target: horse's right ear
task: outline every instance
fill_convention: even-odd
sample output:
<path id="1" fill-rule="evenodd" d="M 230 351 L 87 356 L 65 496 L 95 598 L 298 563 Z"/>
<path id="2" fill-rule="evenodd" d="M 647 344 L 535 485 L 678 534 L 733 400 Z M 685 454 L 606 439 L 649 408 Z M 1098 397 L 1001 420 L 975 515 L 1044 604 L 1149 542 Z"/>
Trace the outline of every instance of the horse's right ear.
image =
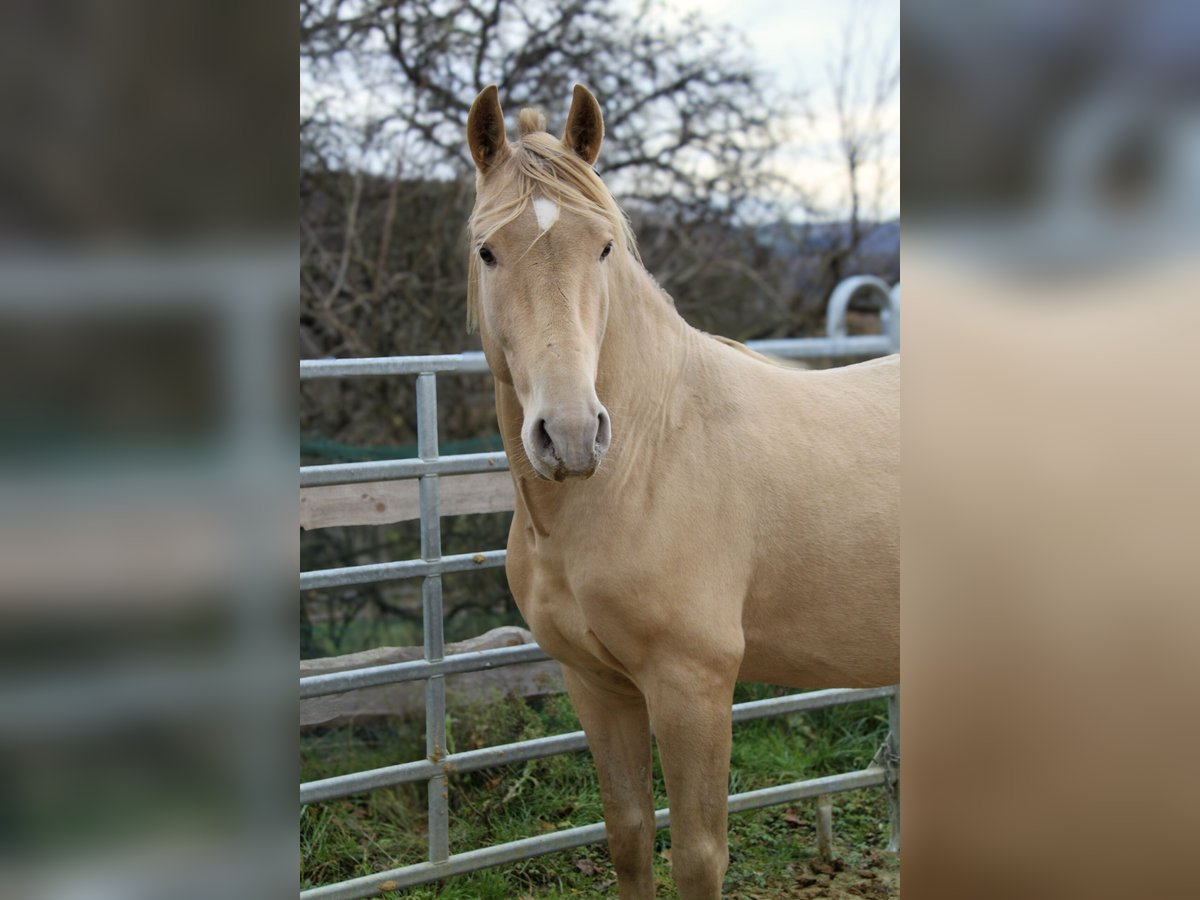
<path id="1" fill-rule="evenodd" d="M 483 89 L 473 102 L 469 113 L 467 127 L 467 138 L 472 157 L 480 173 L 485 174 L 505 159 L 510 152 L 507 140 L 503 113 L 499 102 L 497 86 L 493 84 Z"/>
<path id="2" fill-rule="evenodd" d="M 599 104 L 595 97 L 587 88 L 580 84 L 575 84 L 573 90 L 573 98 L 563 136 L 562 142 L 566 149 L 578 155 L 589 165 L 593 165 L 598 157 L 604 136 L 603 118 Z"/>

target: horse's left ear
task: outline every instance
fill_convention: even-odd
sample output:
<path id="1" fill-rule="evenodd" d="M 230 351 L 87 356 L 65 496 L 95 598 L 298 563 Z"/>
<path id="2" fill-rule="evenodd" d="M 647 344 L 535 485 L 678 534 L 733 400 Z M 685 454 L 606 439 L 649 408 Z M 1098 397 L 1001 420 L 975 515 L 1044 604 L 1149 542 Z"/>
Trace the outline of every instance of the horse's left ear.
<path id="1" fill-rule="evenodd" d="M 583 85 L 575 84 L 573 91 L 573 98 L 562 140 L 565 147 L 585 160 L 589 165 L 594 164 L 599 154 L 604 135 L 604 128 L 601 110 L 598 102 L 592 93 Z"/>

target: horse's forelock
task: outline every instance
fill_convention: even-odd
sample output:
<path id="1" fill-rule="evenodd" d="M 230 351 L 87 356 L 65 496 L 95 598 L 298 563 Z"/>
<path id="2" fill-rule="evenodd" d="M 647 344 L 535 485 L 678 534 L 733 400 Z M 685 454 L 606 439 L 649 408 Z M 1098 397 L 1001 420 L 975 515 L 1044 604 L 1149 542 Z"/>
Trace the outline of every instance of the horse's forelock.
<path id="1" fill-rule="evenodd" d="M 547 130 L 547 120 L 544 114 L 540 109 L 530 108 L 523 108 L 520 113 L 518 122 L 519 132 L 522 136 Z"/>

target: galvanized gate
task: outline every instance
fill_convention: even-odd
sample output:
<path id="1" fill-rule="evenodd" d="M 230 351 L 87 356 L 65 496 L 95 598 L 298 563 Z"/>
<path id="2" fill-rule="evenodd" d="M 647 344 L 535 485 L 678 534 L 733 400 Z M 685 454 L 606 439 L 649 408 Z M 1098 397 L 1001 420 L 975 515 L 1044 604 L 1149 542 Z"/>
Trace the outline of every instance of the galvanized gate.
<path id="1" fill-rule="evenodd" d="M 405 578 L 422 577 L 424 659 L 301 678 L 300 698 L 310 698 L 396 682 L 425 680 L 426 758 L 373 770 L 356 772 L 300 784 L 301 804 L 314 803 L 407 782 L 426 781 L 428 786 L 429 861 L 302 891 L 301 898 L 359 898 L 605 840 L 604 824 L 599 823 L 450 855 L 447 779 L 454 774 L 586 749 L 583 731 L 451 754 L 446 753 L 445 675 L 548 659 L 536 644 L 444 656 L 442 578 L 445 574 L 504 565 L 504 550 L 443 556 L 441 550 L 439 476 L 507 470 L 504 452 L 439 456 L 436 383 L 438 373 L 487 372 L 482 352 L 456 355 L 301 361 L 301 379 L 371 376 L 416 376 L 418 459 L 301 467 L 301 487 L 419 478 L 421 559 L 302 572 L 300 590 L 336 587 Z M 871 765 L 861 770 L 731 795 L 729 812 L 739 812 L 878 785 L 890 791 L 892 831 L 889 849 L 899 850 L 898 762 L 899 758 L 899 693 L 894 687 L 821 690 L 733 705 L 734 723 L 884 697 L 888 698 L 890 735 Z M 752 349 L 787 358 L 868 358 L 899 350 L 899 284 L 891 288 L 878 279 L 862 276 L 842 281 L 830 298 L 825 338 L 751 342 Z M 845 311 L 854 296 L 870 297 L 879 305 L 884 334 L 846 336 Z M 828 837 L 827 813 L 818 816 L 818 834 Z M 669 810 L 656 812 L 656 827 L 669 825 Z"/>

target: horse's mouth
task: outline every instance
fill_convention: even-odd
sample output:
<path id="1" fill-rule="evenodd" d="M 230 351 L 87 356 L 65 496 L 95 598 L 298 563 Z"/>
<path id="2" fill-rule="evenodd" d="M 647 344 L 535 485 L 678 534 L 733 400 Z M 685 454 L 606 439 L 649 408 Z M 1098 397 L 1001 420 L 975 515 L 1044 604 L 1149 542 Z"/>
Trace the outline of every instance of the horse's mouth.
<path id="1" fill-rule="evenodd" d="M 548 473 L 542 470 L 541 466 L 531 460 L 531 467 L 537 477 L 541 480 L 561 483 L 571 478 L 586 479 L 591 477 L 597 469 L 599 461 L 595 459 L 587 469 L 574 471 L 570 470 L 562 463 L 558 462 L 554 469 Z"/>

